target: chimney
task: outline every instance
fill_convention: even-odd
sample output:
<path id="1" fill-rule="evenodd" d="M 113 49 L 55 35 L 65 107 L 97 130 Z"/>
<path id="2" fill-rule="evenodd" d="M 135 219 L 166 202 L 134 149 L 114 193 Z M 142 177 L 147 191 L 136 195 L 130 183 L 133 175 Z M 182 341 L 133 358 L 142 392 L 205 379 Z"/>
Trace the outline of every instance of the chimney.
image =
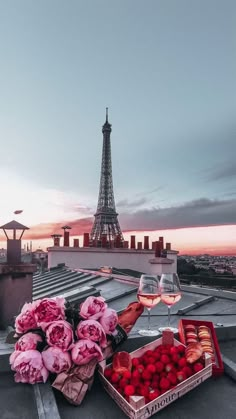
<path id="1" fill-rule="evenodd" d="M 142 250 L 142 242 L 138 242 L 137 245 L 138 250 Z"/>
<path id="2" fill-rule="evenodd" d="M 152 250 L 155 250 L 156 242 L 152 242 Z"/>
<path id="3" fill-rule="evenodd" d="M 54 234 L 50 236 L 53 238 L 53 246 L 55 246 L 59 247 L 60 245 L 60 238 L 63 236 L 59 234 Z"/>
<path id="4" fill-rule="evenodd" d="M 161 257 L 161 245 L 159 241 L 156 241 L 155 244 L 155 257 Z"/>
<path id="5" fill-rule="evenodd" d="M 145 250 L 149 250 L 149 236 L 144 236 L 144 248 Z"/>
<path id="6" fill-rule="evenodd" d="M 20 308 L 27 302 L 32 301 L 32 276 L 36 269 L 36 265 L 21 262 L 21 239 L 27 227 L 13 220 L 13 221 L 0 227 L 4 232 L 7 239 L 7 262 L 0 265 L 0 329 L 5 329 L 9 326 L 14 326 L 14 317 L 19 314 Z"/>
<path id="7" fill-rule="evenodd" d="M 124 241 L 124 248 L 127 249 L 129 248 L 129 242 L 128 241 Z"/>
<path id="8" fill-rule="evenodd" d="M 171 250 L 171 243 L 166 243 L 166 248 L 167 252 L 169 250 Z"/>
<path id="9" fill-rule="evenodd" d="M 72 228 L 70 226 L 66 225 L 67 226 L 63 226 L 62 228 L 64 231 L 64 244 L 62 244 L 66 247 L 69 247 L 69 231 L 66 231 Z"/>
<path id="10" fill-rule="evenodd" d="M 106 234 L 102 234 L 102 239 L 101 237 L 102 241 L 101 239 L 102 243 L 100 244 L 102 244 L 102 248 L 106 248 L 107 246 L 107 238 Z"/>
<path id="11" fill-rule="evenodd" d="M 69 231 L 64 231 L 64 245 L 65 247 L 69 247 Z"/>
<path id="12" fill-rule="evenodd" d="M 84 233 L 83 240 L 83 247 L 89 247 L 89 233 Z"/>
<path id="13" fill-rule="evenodd" d="M 77 247 L 78 249 L 79 245 L 79 239 L 74 239 L 73 244 L 74 242 L 74 247 Z"/>
<path id="14" fill-rule="evenodd" d="M 120 237 L 121 236 L 117 235 L 114 242 L 114 247 L 116 248 L 120 248 L 121 246 L 121 242 Z"/>
<path id="15" fill-rule="evenodd" d="M 161 252 L 164 248 L 164 237 L 159 237 L 160 246 Z"/>
<path id="16" fill-rule="evenodd" d="M 135 237 L 136 239 L 135 235 L 131 235 L 131 242 L 130 247 L 131 249 L 135 249 L 136 248 L 135 241 Z"/>

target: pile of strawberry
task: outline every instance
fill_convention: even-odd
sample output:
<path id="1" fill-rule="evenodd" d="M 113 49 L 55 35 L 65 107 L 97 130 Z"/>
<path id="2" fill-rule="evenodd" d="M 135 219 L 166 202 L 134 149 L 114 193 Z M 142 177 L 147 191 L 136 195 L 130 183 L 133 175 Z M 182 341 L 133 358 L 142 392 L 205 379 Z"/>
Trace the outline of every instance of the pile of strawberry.
<path id="1" fill-rule="evenodd" d="M 132 363 L 131 368 L 117 372 L 113 367 L 107 367 L 104 372 L 104 375 L 121 395 L 128 401 L 130 396 L 134 395 L 145 396 L 145 403 L 148 403 L 174 387 L 191 376 L 204 368 L 204 363 L 202 358 L 191 364 L 188 363 L 185 354 L 185 347 L 182 345 L 175 346 L 167 345 L 161 345 L 153 350 L 147 350 L 140 358 L 132 358 Z"/>

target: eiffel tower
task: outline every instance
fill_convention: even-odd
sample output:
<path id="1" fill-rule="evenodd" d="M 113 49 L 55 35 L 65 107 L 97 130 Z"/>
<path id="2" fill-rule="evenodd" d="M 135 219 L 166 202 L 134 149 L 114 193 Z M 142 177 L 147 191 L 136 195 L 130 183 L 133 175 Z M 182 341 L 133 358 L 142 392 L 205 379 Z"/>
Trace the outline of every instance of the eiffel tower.
<path id="1" fill-rule="evenodd" d="M 116 212 L 113 188 L 112 172 L 111 149 L 111 143 L 110 139 L 111 129 L 111 125 L 108 121 L 108 108 L 106 108 L 106 121 L 102 128 L 103 138 L 102 160 L 101 169 L 100 185 L 97 209 L 94 222 L 90 236 L 90 245 L 96 247 L 104 247 L 108 248 L 117 247 L 123 247 L 124 240 L 118 220 L 118 213 Z"/>

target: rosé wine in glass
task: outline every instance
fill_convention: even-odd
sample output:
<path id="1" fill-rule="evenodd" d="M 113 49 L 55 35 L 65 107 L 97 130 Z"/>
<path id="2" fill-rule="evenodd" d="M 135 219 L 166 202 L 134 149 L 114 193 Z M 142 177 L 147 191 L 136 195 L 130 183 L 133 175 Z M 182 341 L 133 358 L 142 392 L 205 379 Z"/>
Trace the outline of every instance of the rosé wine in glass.
<path id="1" fill-rule="evenodd" d="M 143 306 L 151 309 L 152 308 L 160 302 L 161 298 L 160 292 L 159 294 L 142 294 L 138 293 L 137 296 L 139 301 Z"/>
<path id="2" fill-rule="evenodd" d="M 159 279 L 157 275 L 142 275 L 140 279 L 139 286 L 137 293 L 137 297 L 139 301 L 148 311 L 148 329 L 139 330 L 139 334 L 143 336 L 155 336 L 160 334 L 157 330 L 150 330 L 150 311 L 154 306 L 160 302 L 161 298 L 160 290 L 159 285 Z"/>
<path id="3" fill-rule="evenodd" d="M 167 294 L 165 294 L 161 295 L 161 301 L 165 304 L 171 306 L 176 303 L 180 300 L 182 295 L 181 295 L 180 291 L 179 293 Z"/>
<path id="4" fill-rule="evenodd" d="M 171 315 L 170 310 L 172 305 L 176 304 L 181 298 L 181 291 L 179 278 L 177 274 L 178 273 L 171 273 L 167 274 L 162 274 L 161 276 L 160 283 L 161 301 L 168 306 L 168 326 L 166 327 L 160 327 L 158 331 L 162 332 L 166 329 L 168 329 L 177 334 L 178 330 L 178 329 L 170 326 L 170 321 Z"/>

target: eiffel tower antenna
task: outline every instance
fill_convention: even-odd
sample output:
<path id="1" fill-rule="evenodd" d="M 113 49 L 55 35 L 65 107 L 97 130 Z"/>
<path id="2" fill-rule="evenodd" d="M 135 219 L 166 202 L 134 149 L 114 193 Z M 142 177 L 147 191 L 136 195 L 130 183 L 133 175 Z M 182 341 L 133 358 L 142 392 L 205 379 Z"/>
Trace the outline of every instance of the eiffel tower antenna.
<path id="1" fill-rule="evenodd" d="M 118 220 L 118 213 L 116 212 L 113 188 L 112 172 L 111 149 L 111 143 L 110 139 L 111 129 L 111 125 L 108 121 L 108 108 L 106 108 L 106 121 L 102 128 L 103 138 L 102 163 L 101 168 L 100 185 L 97 209 L 94 222 L 90 236 L 90 245 L 96 247 L 123 247 L 124 240 Z"/>

